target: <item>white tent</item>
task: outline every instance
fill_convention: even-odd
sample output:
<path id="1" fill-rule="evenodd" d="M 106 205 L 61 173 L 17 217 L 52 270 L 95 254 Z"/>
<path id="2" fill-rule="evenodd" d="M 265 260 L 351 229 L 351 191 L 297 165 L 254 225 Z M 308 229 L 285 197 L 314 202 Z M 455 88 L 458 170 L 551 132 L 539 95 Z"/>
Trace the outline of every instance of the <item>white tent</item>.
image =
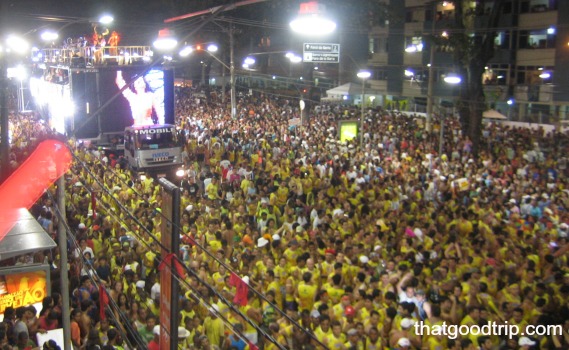
<path id="1" fill-rule="evenodd" d="M 483 118 L 489 119 L 502 120 L 507 120 L 508 118 L 504 115 L 497 111 L 493 109 L 491 109 L 489 110 L 484 112 L 483 114 Z"/>
<path id="2" fill-rule="evenodd" d="M 354 95 L 361 94 L 362 92 L 362 85 L 360 84 L 351 83 L 348 83 L 344 84 L 326 91 L 327 96 L 330 97 L 335 96 Z"/>

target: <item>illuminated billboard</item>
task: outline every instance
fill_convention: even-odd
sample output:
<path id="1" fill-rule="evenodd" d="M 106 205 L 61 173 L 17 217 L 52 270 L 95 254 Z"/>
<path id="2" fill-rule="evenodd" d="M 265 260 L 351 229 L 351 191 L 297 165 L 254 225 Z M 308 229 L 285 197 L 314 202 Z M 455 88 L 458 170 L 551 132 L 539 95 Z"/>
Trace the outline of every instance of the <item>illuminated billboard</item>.
<path id="1" fill-rule="evenodd" d="M 358 121 L 341 121 L 339 126 L 340 140 L 341 142 L 349 141 L 355 138 L 358 134 L 358 125 L 359 125 Z"/>
<path id="2" fill-rule="evenodd" d="M 21 306 L 27 306 L 38 303 L 41 303 L 48 294 L 48 283 L 45 270 L 38 270 L 38 271 L 9 274 L 0 276 L 0 314 L 3 314 L 5 309 L 9 307 L 17 308 Z"/>
<path id="3" fill-rule="evenodd" d="M 103 133 L 112 133 L 123 132 L 126 127 L 135 125 L 174 124 L 174 75 L 172 70 L 152 69 L 142 66 L 109 66 L 96 69 L 58 69 L 54 72 L 64 72 L 66 79 L 62 81 L 54 80 L 51 73 L 53 68 L 48 66 L 42 75 L 30 79 L 30 89 L 38 109 L 50 122 L 51 127 L 62 133 L 73 134 L 78 138 L 94 138 Z"/>
<path id="4" fill-rule="evenodd" d="M 168 70 L 152 69 L 146 73 L 140 69 L 129 69 L 125 67 L 117 67 L 113 69 L 101 70 L 99 74 L 99 89 L 100 99 L 102 104 L 119 94 L 101 113 L 101 126 L 102 132 L 112 132 L 121 131 L 128 126 L 136 126 L 160 124 L 174 124 L 173 101 L 173 72 Z"/>

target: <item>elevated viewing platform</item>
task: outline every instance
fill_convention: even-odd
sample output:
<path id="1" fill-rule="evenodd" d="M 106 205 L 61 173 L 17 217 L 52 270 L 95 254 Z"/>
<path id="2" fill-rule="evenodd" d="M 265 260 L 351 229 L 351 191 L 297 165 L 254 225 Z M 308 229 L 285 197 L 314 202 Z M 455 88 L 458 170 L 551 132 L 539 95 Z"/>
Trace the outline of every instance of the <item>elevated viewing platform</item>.
<path id="1" fill-rule="evenodd" d="M 45 48 L 39 51 L 34 58 L 37 63 L 43 62 L 47 65 L 63 65 L 75 68 L 94 68 L 102 66 L 117 65 L 144 65 L 152 63 L 153 52 L 150 46 L 106 46 L 104 47 L 72 47 L 50 48 Z"/>

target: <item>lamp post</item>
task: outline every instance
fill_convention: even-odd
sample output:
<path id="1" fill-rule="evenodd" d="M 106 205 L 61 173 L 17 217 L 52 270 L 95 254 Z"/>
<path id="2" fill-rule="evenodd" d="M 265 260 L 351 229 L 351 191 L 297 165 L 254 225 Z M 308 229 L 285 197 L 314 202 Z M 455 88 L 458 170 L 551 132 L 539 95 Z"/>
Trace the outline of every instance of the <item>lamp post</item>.
<path id="1" fill-rule="evenodd" d="M 230 85 L 231 91 L 230 89 L 231 107 L 231 115 L 232 119 L 236 119 L 236 101 L 235 80 L 235 76 L 234 53 L 234 38 L 233 25 L 231 24 L 229 29 L 230 49 Z"/>
<path id="2" fill-rule="evenodd" d="M 230 61 L 229 66 L 215 55 L 214 52 L 217 52 L 218 48 L 215 44 L 208 45 L 205 51 L 208 54 L 219 63 L 226 69 L 230 70 L 230 84 L 231 92 L 230 90 L 231 108 L 231 116 L 234 120 L 236 116 L 236 105 L 235 82 L 235 70 L 234 61 L 233 30 L 233 26 L 230 26 L 229 32 L 230 40 Z M 183 48 L 178 54 L 183 57 L 187 56 L 194 51 L 190 46 L 188 46 Z"/>
<path id="3" fill-rule="evenodd" d="M 441 114 L 441 123 L 440 127 L 439 144 L 439 152 L 438 150 L 439 157 L 442 155 L 444 143 L 444 125 L 445 119 L 444 114 Z M 444 77 L 445 84 L 446 83 L 452 85 L 456 85 L 461 83 L 461 77 L 458 76 L 454 74 L 450 74 Z M 454 110 L 454 105 L 453 107 L 453 112 Z"/>
<path id="4" fill-rule="evenodd" d="M 370 77 L 371 73 L 368 71 L 361 71 L 357 73 L 358 78 L 362 78 L 362 94 L 360 124 L 360 147 L 363 148 L 364 121 L 365 103 L 365 87 L 366 79 Z"/>

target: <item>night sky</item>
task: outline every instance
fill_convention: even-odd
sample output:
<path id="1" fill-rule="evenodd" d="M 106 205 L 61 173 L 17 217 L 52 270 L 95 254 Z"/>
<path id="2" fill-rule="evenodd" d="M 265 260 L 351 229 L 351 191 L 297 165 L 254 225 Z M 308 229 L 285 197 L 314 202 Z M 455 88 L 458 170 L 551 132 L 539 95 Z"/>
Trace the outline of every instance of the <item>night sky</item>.
<path id="1" fill-rule="evenodd" d="M 98 18 L 103 12 L 111 13 L 115 19 L 110 29 L 118 31 L 122 37 L 120 45 L 148 45 L 156 38 L 158 30 L 165 27 L 163 20 L 167 18 L 206 9 L 231 2 L 227 0 L 97 0 L 93 1 L 79 0 L 0 0 L 0 27 L 4 35 L 9 33 L 26 34 L 26 40 L 42 45 L 38 35 L 46 28 L 57 30 L 71 20 L 84 19 L 83 23 L 68 25 L 59 37 L 75 37 L 92 34 L 92 27 L 86 19 Z M 242 7 L 223 13 L 222 17 L 248 20 L 253 25 L 240 27 L 240 34 L 236 36 L 236 46 L 253 53 L 262 36 L 270 36 L 275 49 L 289 49 L 293 40 L 302 42 L 303 38 L 293 38 L 287 24 L 296 15 L 301 1 L 293 0 L 272 0 L 263 3 Z M 349 51 L 353 60 L 364 62 L 367 54 L 365 19 L 354 17 L 350 18 L 349 12 L 358 10 L 364 13 L 372 0 L 355 0 L 348 2 L 337 0 L 321 0 L 330 12 L 339 22 L 338 29 L 342 27 L 347 39 L 342 49 Z M 218 26 L 213 25 L 200 30 L 193 38 L 185 37 L 188 42 L 220 41 L 227 37 Z M 198 19 L 176 22 L 173 26 L 178 37 L 184 37 L 195 28 Z M 322 39 L 326 42 L 339 42 L 337 33 L 335 37 Z M 54 17 L 57 21 L 48 21 L 49 17 Z"/>
<path id="2" fill-rule="evenodd" d="M 0 24 L 3 33 L 24 33 L 46 26 L 56 29 L 60 28 L 71 20 L 83 18 L 96 18 L 103 12 L 111 13 L 115 18 L 115 26 L 134 40 L 139 41 L 149 40 L 146 38 L 153 35 L 161 25 L 162 20 L 167 17 L 167 7 L 161 5 L 161 1 L 121 0 L 110 1 L 100 0 L 95 1 L 71 0 L 0 0 L 0 13 L 1 19 Z M 80 35 L 91 31 L 91 26 L 87 23 L 69 26 L 64 35 Z M 36 40 L 38 36 L 32 33 L 28 34 L 30 40 Z M 65 21 L 61 22 L 45 20 L 51 17 Z"/>

